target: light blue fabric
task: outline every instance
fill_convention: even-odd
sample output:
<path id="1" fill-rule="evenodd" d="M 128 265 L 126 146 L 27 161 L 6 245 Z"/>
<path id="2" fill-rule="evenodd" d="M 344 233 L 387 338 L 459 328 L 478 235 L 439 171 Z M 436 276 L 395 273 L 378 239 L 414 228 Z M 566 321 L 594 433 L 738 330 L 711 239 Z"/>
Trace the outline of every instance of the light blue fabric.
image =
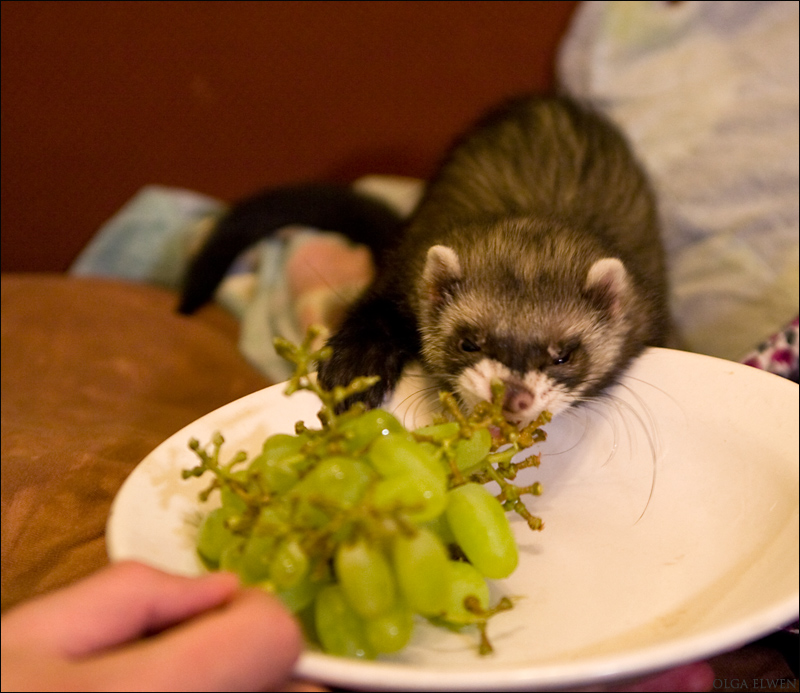
<path id="1" fill-rule="evenodd" d="M 686 2 L 602 1 L 581 3 L 558 55 L 558 79 L 566 91 L 600 107 L 625 131 L 649 172 L 659 200 L 672 289 L 672 310 L 684 344 L 693 351 L 733 360 L 742 359 L 764 336 L 780 330 L 798 311 L 800 229 L 798 131 L 798 42 L 800 19 L 797 2 L 718 0 Z"/>
<path id="2" fill-rule="evenodd" d="M 272 346 L 274 337 L 279 336 L 296 343 L 301 342 L 304 336 L 299 324 L 288 286 L 286 271 L 287 262 L 298 244 L 320 236 L 320 231 L 296 227 L 293 234 L 286 240 L 271 239 L 262 241 L 252 248 L 253 270 L 252 289 L 248 292 L 234 292 L 235 285 L 229 277 L 217 293 L 217 300 L 230 309 L 228 304 L 237 297 L 246 296 L 245 300 L 238 299 L 243 310 L 237 314 L 241 321 L 239 349 L 249 362 L 274 381 L 281 382 L 288 379 L 293 374 L 293 366 L 277 354 Z"/>
<path id="3" fill-rule="evenodd" d="M 103 225 L 70 268 L 69 273 L 79 276 L 112 277 L 178 289 L 190 260 L 213 222 L 226 208 L 222 202 L 192 191 L 149 184 L 143 188 Z M 291 368 L 272 349 L 273 336 L 280 335 L 297 342 L 303 339 L 288 292 L 285 271 L 287 259 L 299 244 L 319 236 L 319 232 L 309 229 L 290 238 L 264 240 L 245 251 L 235 261 L 215 294 L 215 300 L 242 322 L 238 345 L 244 357 L 269 378 L 278 382 L 291 376 Z"/>
<path id="4" fill-rule="evenodd" d="M 110 219 L 106 222 L 72 265 L 69 271 L 73 275 L 113 277 L 145 282 L 177 289 L 185 271 L 198 222 L 202 219 L 220 214 L 226 207 L 222 202 L 198 193 L 182 189 L 151 185 L 143 188 Z"/>

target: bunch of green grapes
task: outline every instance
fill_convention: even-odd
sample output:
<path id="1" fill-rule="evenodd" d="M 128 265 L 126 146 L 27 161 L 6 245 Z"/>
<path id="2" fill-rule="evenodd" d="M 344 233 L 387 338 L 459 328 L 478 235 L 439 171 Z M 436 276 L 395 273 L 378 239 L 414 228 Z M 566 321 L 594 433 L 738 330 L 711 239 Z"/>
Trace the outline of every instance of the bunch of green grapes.
<path id="1" fill-rule="evenodd" d="M 206 568 L 235 571 L 244 583 L 269 589 L 302 619 L 310 637 L 330 654 L 369 658 L 403 649 L 411 637 L 416 613 L 446 627 L 478 626 L 481 653 L 491 652 L 485 624 L 493 614 L 512 607 L 507 598 L 491 606 L 487 579 L 507 578 L 516 568 L 519 554 L 505 510 L 516 510 L 532 529 L 541 529 L 542 521 L 529 513 L 520 496 L 541 494 L 539 483 L 519 488 L 512 482 L 520 468 L 539 464 L 535 454 L 516 464 L 511 461 L 516 452 L 545 437 L 540 427 L 550 419 L 547 413 L 521 431 L 501 417 L 502 387 L 496 387 L 492 402 L 481 403 L 467 417 L 449 393 L 439 395 L 446 415 L 436 424 L 408 432 L 395 417 L 380 408 L 367 411 L 360 402 L 341 412 L 343 404 L 375 382 L 375 378 L 358 378 L 347 387 L 324 390 L 309 373 L 316 362 L 330 356 L 328 348 L 315 351 L 310 346 L 318 333 L 312 329 L 300 346 L 276 339 L 276 351 L 297 367 L 286 394 L 303 388 L 317 393 L 322 403 L 319 431 L 297 423 L 295 435 L 273 434 L 263 444 L 261 453 L 249 460 L 243 451 L 224 464 L 219 460 L 223 437 L 218 432 L 206 449 L 195 440 L 189 441 L 201 464 L 183 472 L 184 478 L 211 473 L 214 481 L 200 494 L 203 501 L 218 489 L 222 504 L 203 518 L 196 548 Z M 490 480 L 499 483 L 500 495 L 495 496 L 483 485 Z"/>

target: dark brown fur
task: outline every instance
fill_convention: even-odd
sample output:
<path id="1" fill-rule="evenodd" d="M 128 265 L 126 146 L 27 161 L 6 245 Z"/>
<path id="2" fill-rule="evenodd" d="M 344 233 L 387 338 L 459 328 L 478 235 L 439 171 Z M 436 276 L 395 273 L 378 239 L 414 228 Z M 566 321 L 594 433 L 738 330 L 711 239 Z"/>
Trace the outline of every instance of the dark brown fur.
<path id="1" fill-rule="evenodd" d="M 522 421 L 533 417 L 538 404 L 560 409 L 603 392 L 646 345 L 664 345 L 668 335 L 667 284 L 655 202 L 646 178 L 621 134 L 605 119 L 573 101 L 535 98 L 520 99 L 489 115 L 455 145 L 428 189 L 386 268 L 330 341 L 337 356 L 320 370 L 327 385 L 347 383 L 356 374 L 379 374 L 383 380 L 366 399 L 375 406 L 394 385 L 406 361 L 418 357 L 431 375 L 466 401 L 489 394 L 483 381 L 472 389 L 462 381 L 464 372 L 483 361 L 484 378 L 500 377 L 517 396 L 509 405 L 509 415 Z M 554 405 L 544 394 L 554 388 L 561 390 L 561 399 Z"/>
<path id="2" fill-rule="evenodd" d="M 534 417 L 542 407 L 557 411 L 602 393 L 647 345 L 664 345 L 668 338 L 667 281 L 655 201 L 645 175 L 619 131 L 604 118 L 570 99 L 526 97 L 507 103 L 481 120 L 453 146 L 409 222 L 403 225 L 379 205 L 348 190 L 309 186 L 264 193 L 235 207 L 210 240 L 189 276 L 182 306 L 189 311 L 208 298 L 232 259 L 247 244 L 275 232 L 279 223 L 305 223 L 340 231 L 372 247 L 379 265 L 375 281 L 349 311 L 341 327 L 329 340 L 335 355 L 320 366 L 320 378 L 326 386 L 342 385 L 359 375 L 380 375 L 380 383 L 362 396 L 374 407 L 394 388 L 407 362 L 418 359 L 440 386 L 455 391 L 466 404 L 489 395 L 489 382 L 496 377 L 507 383 L 507 416 L 521 422 Z"/>

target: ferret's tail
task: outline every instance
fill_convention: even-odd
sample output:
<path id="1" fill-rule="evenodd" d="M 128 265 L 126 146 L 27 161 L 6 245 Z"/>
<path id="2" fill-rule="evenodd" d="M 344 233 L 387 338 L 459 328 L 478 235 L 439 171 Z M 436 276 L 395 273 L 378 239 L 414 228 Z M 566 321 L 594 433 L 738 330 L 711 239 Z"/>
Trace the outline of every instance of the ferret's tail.
<path id="1" fill-rule="evenodd" d="M 203 246 L 190 263 L 184 279 L 178 311 L 190 315 L 210 300 L 236 257 L 248 247 L 289 225 L 299 225 L 340 232 L 355 242 L 369 246 L 379 265 L 384 253 L 398 238 L 402 220 L 396 212 L 378 199 L 358 193 L 350 187 L 327 184 L 302 184 L 266 190 L 235 204 L 218 222 Z"/>

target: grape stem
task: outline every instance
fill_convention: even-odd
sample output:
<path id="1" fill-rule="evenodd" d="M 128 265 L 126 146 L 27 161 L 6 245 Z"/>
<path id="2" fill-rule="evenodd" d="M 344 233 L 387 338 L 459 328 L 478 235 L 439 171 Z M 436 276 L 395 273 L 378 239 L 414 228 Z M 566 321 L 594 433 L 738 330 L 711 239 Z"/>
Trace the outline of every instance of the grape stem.
<path id="1" fill-rule="evenodd" d="M 387 546 L 399 535 L 412 537 L 420 530 L 410 518 L 422 508 L 404 502 L 390 508 L 378 509 L 373 502 L 374 486 L 368 486 L 360 502 L 352 505 L 318 492 L 302 496 L 271 486 L 267 472 L 236 467 L 247 461 L 247 454 L 241 450 L 223 465 L 220 461 L 220 451 L 225 439 L 217 432 L 206 449 L 194 438 L 188 445 L 200 459 L 197 466 L 182 471 L 183 478 L 198 477 L 209 471 L 214 479 L 199 497 L 204 501 L 217 489 L 234 510 L 224 519 L 225 527 L 241 540 L 254 535 L 296 540 L 311 562 L 309 574 L 321 580 L 330 573 L 330 565 L 338 546 L 362 537 L 372 544 Z M 522 496 L 539 496 L 543 489 L 538 482 L 523 487 L 513 483 L 521 469 L 540 466 L 539 455 L 530 455 L 517 462 L 513 461 L 518 452 L 547 438 L 541 427 L 552 418 L 546 411 L 521 430 L 503 417 L 504 385 L 496 381 L 492 386 L 492 401 L 482 402 L 466 414 L 454 394 L 443 390 L 439 396 L 444 414 L 438 418 L 437 423 L 454 422 L 459 424 L 451 434 L 440 437 L 410 431 L 416 441 L 434 444 L 436 453 L 449 470 L 448 485 L 450 489 L 472 482 L 483 484 L 494 481 L 499 487 L 498 500 L 506 511 L 516 511 L 533 531 L 542 529 L 543 521 L 529 512 Z M 300 480 L 321 461 L 337 455 L 361 456 L 366 449 L 354 450 L 346 445 L 353 435 L 348 422 L 361 416 L 367 408 L 359 401 L 345 408 L 354 396 L 367 390 L 379 380 L 373 376 L 355 378 L 348 386 L 337 386 L 327 391 L 313 374 L 319 362 L 331 357 L 331 347 L 313 348 L 324 329 L 312 326 L 299 346 L 279 337 L 273 341 L 277 353 L 296 366 L 284 392 L 288 396 L 299 390 L 312 391 L 322 403 L 318 415 L 323 430 L 310 431 L 301 421 L 294 426 L 298 435 L 307 433 L 306 440 L 292 456 L 281 461 Z M 512 607 L 511 599 L 504 598 L 493 608 L 482 610 L 476 597 L 467 597 L 464 606 L 475 615 L 480 634 L 480 652 L 487 655 L 493 651 L 486 632 L 489 617 Z M 487 439 L 484 429 L 492 433 L 488 456 L 464 469 L 458 467 L 457 452 L 458 444 L 471 439 L 479 430 L 484 439 L 479 450 L 484 454 Z"/>
<path id="2" fill-rule="evenodd" d="M 470 612 L 481 618 L 476 623 L 479 631 L 480 637 L 479 653 L 483 656 L 491 654 L 495 651 L 487 635 L 488 620 L 493 616 L 500 612 L 509 610 L 514 607 L 510 598 L 504 597 L 493 607 L 489 609 L 483 609 L 480 605 L 479 599 L 473 595 L 469 595 L 464 600 L 464 607 Z"/>
<path id="3" fill-rule="evenodd" d="M 286 387 L 285 394 L 289 396 L 300 389 L 314 392 L 323 404 L 317 415 L 324 429 L 335 428 L 338 416 L 337 412 L 349 397 L 367 390 L 379 381 L 379 376 L 368 376 L 356 377 L 347 387 L 335 386 L 332 390 L 328 390 L 319 383 L 316 377 L 311 377 L 312 372 L 320 361 L 327 360 L 332 356 L 332 347 L 324 346 L 316 350 L 312 350 L 313 343 L 325 332 L 324 328 L 313 324 L 308 329 L 304 339 L 300 345 L 296 345 L 281 337 L 276 337 L 273 341 L 276 352 L 284 359 L 295 365 L 295 370 Z"/>
<path id="4" fill-rule="evenodd" d="M 530 455 L 518 462 L 511 461 L 522 450 L 546 439 L 546 433 L 541 427 L 551 420 L 551 414 L 545 411 L 521 430 L 506 420 L 503 414 L 505 386 L 501 381 L 493 381 L 491 401 L 479 403 L 468 415 L 464 415 L 453 393 L 442 391 L 439 396 L 445 415 L 436 419 L 438 423 L 453 420 L 459 424 L 459 430 L 451 436 L 435 441 L 429 437 L 411 432 L 417 440 L 437 443 L 440 447 L 440 452 L 450 467 L 450 488 L 473 482 L 484 484 L 493 481 L 499 485 L 500 493 L 497 497 L 506 510 L 513 510 L 523 518 L 532 530 L 540 530 L 544 526 L 541 519 L 531 514 L 520 498 L 523 494 L 540 495 L 543 491 L 539 482 L 521 488 L 512 483 L 521 469 L 532 467 L 539 467 L 540 455 Z M 468 474 L 463 474 L 456 464 L 456 445 L 461 440 L 470 438 L 478 428 L 489 428 L 494 430 L 492 450 L 480 464 Z"/>

